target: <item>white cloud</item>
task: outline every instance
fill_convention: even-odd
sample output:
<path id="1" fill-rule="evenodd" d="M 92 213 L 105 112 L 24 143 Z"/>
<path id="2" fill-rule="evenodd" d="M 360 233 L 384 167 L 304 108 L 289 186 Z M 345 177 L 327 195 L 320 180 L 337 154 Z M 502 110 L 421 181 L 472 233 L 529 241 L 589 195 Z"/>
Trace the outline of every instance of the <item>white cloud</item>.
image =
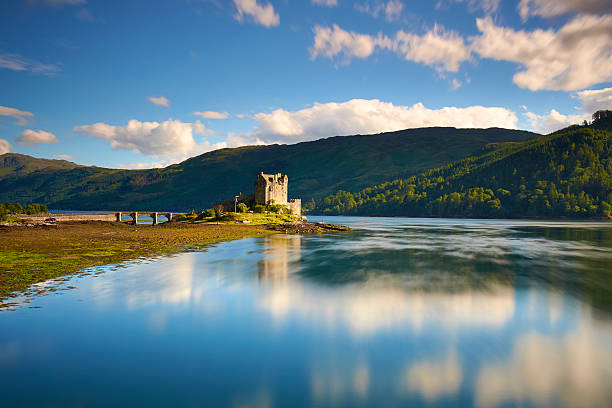
<path id="1" fill-rule="evenodd" d="M 152 96 L 148 98 L 149 101 L 156 105 L 161 106 L 168 107 L 170 106 L 170 102 L 167 98 L 163 96 L 155 97 Z"/>
<path id="2" fill-rule="evenodd" d="M 400 130 L 410 128 L 441 126 L 450 126 L 462 128 L 484 128 L 491 127 L 516 128 L 517 118 L 514 112 L 504 108 L 496 107 L 470 106 L 466 108 L 446 107 L 439 109 L 430 109 L 419 103 L 410 106 L 398 106 L 378 100 L 353 99 L 343 103 L 315 103 L 312 107 L 292 112 L 282 109 L 278 109 L 270 113 L 259 113 L 253 116 L 258 123 L 252 136 L 267 143 L 280 142 L 291 143 L 336 135 L 368 134 Z"/>
<path id="3" fill-rule="evenodd" d="M 612 12 L 612 3 L 608 0 L 521 0 L 517 8 L 524 22 L 531 16 L 539 16 L 547 18 L 570 13 L 606 14 Z"/>
<path id="4" fill-rule="evenodd" d="M 337 0 L 311 0 L 312 3 L 329 7 L 337 6 Z"/>
<path id="5" fill-rule="evenodd" d="M 393 49 L 401 54 L 406 60 L 418 62 L 435 67 L 440 71 L 444 70 L 447 71 L 457 72 L 461 63 L 470 60 L 470 56 L 471 52 L 460 35 L 452 31 L 447 31 L 439 25 L 435 25 L 433 29 L 421 36 L 401 30 L 396 34 Z"/>
<path id="6" fill-rule="evenodd" d="M 233 0 L 237 10 L 236 19 L 241 22 L 243 21 L 245 15 L 250 16 L 253 21 L 266 27 L 277 26 L 280 24 L 280 17 L 275 11 L 273 6 L 269 3 L 263 6 L 258 4 L 257 0 Z"/>
<path id="7" fill-rule="evenodd" d="M 17 125 L 25 125 L 29 122 L 27 118 L 33 118 L 34 114 L 30 112 L 26 111 L 22 111 L 17 109 L 3 106 L 0 106 L 0 116 L 6 116 L 11 117 L 17 119 Z"/>
<path id="8" fill-rule="evenodd" d="M 194 138 L 194 133 L 205 136 L 215 133 L 207 128 L 200 122 L 187 123 L 170 119 L 162 123 L 154 122 L 141 122 L 137 120 L 130 120 L 126 126 L 114 126 L 103 123 L 98 123 L 91 125 L 77 126 L 73 129 L 78 133 L 87 135 L 97 138 L 108 140 L 113 149 L 120 149 L 129 150 L 149 156 L 158 157 L 165 157 L 175 159 L 188 157 L 218 148 L 225 147 L 224 143 L 212 145 L 207 141 L 198 144 Z"/>
<path id="9" fill-rule="evenodd" d="M 29 71 L 34 73 L 38 73 L 52 75 L 62 70 L 58 65 L 48 64 L 44 64 L 37 61 L 18 54 L 0 54 L 0 68 L 9 69 L 15 71 Z"/>
<path id="10" fill-rule="evenodd" d="M 544 134 L 547 134 L 574 124 L 580 124 L 585 120 L 589 119 L 590 115 L 564 115 L 553 109 L 547 115 L 540 115 L 530 112 L 526 112 L 525 115 L 530 122 L 531 128 L 533 131 Z"/>
<path id="11" fill-rule="evenodd" d="M 474 50 L 483 57 L 519 63 L 524 69 L 514 75 L 514 82 L 520 87 L 534 91 L 543 89 L 568 91 L 581 89 L 596 84 L 612 80 L 612 15 L 598 16 L 581 15 L 566 24 L 557 31 L 540 29 L 530 32 L 497 26 L 491 18 L 477 19 L 477 25 L 482 34 L 472 38 Z"/>
<path id="12" fill-rule="evenodd" d="M 3 139 L 0 139 L 0 155 L 2 154 L 9 153 L 10 151 L 10 146 L 9 142 Z"/>
<path id="13" fill-rule="evenodd" d="M 202 111 L 204 112 L 194 112 L 194 115 L 198 115 L 205 119 L 225 119 L 229 117 L 229 113 L 227 112 L 206 111 Z"/>
<path id="14" fill-rule="evenodd" d="M 389 48 L 391 44 L 389 38 L 379 33 L 377 37 L 369 35 L 346 31 L 334 24 L 332 28 L 319 26 L 315 26 L 313 30 L 315 34 L 314 43 L 310 48 L 310 53 L 312 60 L 320 55 L 331 58 L 343 53 L 348 60 L 352 57 L 365 58 L 370 56 L 374 51 L 376 47 L 385 48 Z"/>
<path id="15" fill-rule="evenodd" d="M 319 26 L 314 26 L 314 43 L 309 50 L 312 60 L 320 55 L 330 58 L 343 54 L 348 61 L 352 57 L 365 58 L 370 56 L 377 48 L 392 50 L 407 60 L 421 63 L 434 67 L 439 71 L 458 71 L 460 64 L 465 61 L 470 60 L 470 50 L 461 36 L 452 31 L 447 31 L 442 27 L 438 25 L 421 36 L 401 30 L 397 32 L 394 38 L 390 38 L 380 33 L 376 36 L 346 31 L 334 24 L 332 28 Z"/>
<path id="16" fill-rule="evenodd" d="M 383 15 L 387 21 L 394 21 L 400 18 L 404 5 L 401 0 L 366 0 L 364 3 L 355 3 L 355 8 L 359 11 L 370 15 L 375 18 Z"/>
<path id="17" fill-rule="evenodd" d="M 607 88 L 596 90 L 588 90 L 577 92 L 576 96 L 582 103 L 582 112 L 586 114 L 591 114 L 599 110 L 612 109 L 612 87 Z"/>
<path id="18" fill-rule="evenodd" d="M 15 138 L 15 141 L 21 144 L 31 146 L 36 146 L 39 144 L 44 144 L 59 143 L 59 141 L 55 135 L 51 133 L 41 130 L 25 129 L 19 137 Z"/>

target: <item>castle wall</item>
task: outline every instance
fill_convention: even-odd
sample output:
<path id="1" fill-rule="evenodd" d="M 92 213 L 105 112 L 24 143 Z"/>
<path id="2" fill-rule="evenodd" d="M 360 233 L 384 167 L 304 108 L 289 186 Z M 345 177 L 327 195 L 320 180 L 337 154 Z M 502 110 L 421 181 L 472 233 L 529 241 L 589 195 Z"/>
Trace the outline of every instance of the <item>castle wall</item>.
<path id="1" fill-rule="evenodd" d="M 292 214 L 295 215 L 300 216 L 301 214 L 301 199 L 291 199 L 287 202 L 286 206 L 290 209 L 292 210 Z"/>

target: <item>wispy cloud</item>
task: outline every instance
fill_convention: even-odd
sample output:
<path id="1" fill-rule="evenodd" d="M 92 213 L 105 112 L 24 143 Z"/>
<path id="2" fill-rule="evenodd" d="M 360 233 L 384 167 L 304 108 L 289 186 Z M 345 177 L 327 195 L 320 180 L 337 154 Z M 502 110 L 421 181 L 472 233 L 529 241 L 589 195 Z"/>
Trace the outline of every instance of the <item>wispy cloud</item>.
<path id="1" fill-rule="evenodd" d="M 422 35 L 415 34 L 401 30 L 396 33 L 394 37 L 389 37 L 380 33 L 376 36 L 347 31 L 334 24 L 332 28 L 319 26 L 314 26 L 314 43 L 309 50 L 312 59 L 323 56 L 331 59 L 342 54 L 347 62 L 353 57 L 366 58 L 373 54 L 376 49 L 390 50 L 398 54 L 406 60 L 425 64 L 433 67 L 438 71 L 458 71 L 460 64 L 471 59 L 471 52 L 469 47 L 461 36 L 455 32 L 446 30 L 441 26 L 437 25 Z"/>
<path id="2" fill-rule="evenodd" d="M 75 17 L 80 20 L 83 21 L 88 22 L 92 22 L 95 20 L 93 14 L 88 9 L 84 8 L 79 10 L 75 13 Z"/>
<path id="3" fill-rule="evenodd" d="M 315 4 L 330 7 L 337 6 L 338 2 L 337 0 L 311 0 L 312 3 Z"/>
<path id="4" fill-rule="evenodd" d="M 206 111 L 202 111 L 204 112 L 194 112 L 194 115 L 196 115 L 200 116 L 205 119 L 225 119 L 229 117 L 229 113 L 227 112 Z"/>
<path id="5" fill-rule="evenodd" d="M 400 17 L 404 7 L 402 0 L 366 0 L 363 2 L 355 3 L 355 9 L 359 11 L 370 15 L 375 18 L 382 16 L 388 21 L 395 21 Z"/>
<path id="6" fill-rule="evenodd" d="M 27 71 L 31 72 L 52 75 L 62 70 L 57 64 L 45 64 L 35 60 L 22 56 L 21 54 L 0 54 L 0 68 L 9 69 L 15 71 Z"/>
<path id="7" fill-rule="evenodd" d="M 168 107 L 170 106 L 170 102 L 166 97 L 162 96 L 156 97 L 152 96 L 148 98 L 149 101 L 156 105 L 161 106 Z"/>
<path id="8" fill-rule="evenodd" d="M 33 118 L 34 114 L 30 112 L 17 109 L 9 107 L 0 106 L 0 116 L 4 116 L 11 117 L 17 119 L 17 125 L 26 125 L 28 122 L 28 118 Z"/>
<path id="9" fill-rule="evenodd" d="M 538 16 L 548 18 L 569 13 L 583 13 L 599 15 L 608 13 L 612 13 L 612 3 L 608 0 L 529 0 L 521 0 L 517 8 L 521 17 L 524 21 L 533 16 Z"/>
<path id="10" fill-rule="evenodd" d="M 236 19 L 241 22 L 244 20 L 244 16 L 249 16 L 252 21 L 266 27 L 278 26 L 280 23 L 280 17 L 275 11 L 273 6 L 269 3 L 264 5 L 260 5 L 257 0 L 234 0 L 234 2 L 237 12 L 235 16 Z"/>
<path id="11" fill-rule="evenodd" d="M 51 156 L 58 159 L 67 160 L 73 160 L 75 159 L 71 156 L 67 154 L 59 154 L 57 155 L 53 155 Z"/>

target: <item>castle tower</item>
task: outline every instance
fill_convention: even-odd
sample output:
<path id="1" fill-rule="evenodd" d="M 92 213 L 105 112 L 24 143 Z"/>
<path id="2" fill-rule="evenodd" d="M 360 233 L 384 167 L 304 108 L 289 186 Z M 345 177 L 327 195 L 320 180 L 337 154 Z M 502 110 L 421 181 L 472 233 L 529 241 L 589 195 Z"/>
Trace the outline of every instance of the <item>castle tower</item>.
<path id="1" fill-rule="evenodd" d="M 273 204 L 278 204 L 287 205 L 288 201 L 288 176 L 280 173 L 274 174 L 265 174 L 261 171 L 254 185 L 254 199 L 256 204 L 266 205 Z"/>

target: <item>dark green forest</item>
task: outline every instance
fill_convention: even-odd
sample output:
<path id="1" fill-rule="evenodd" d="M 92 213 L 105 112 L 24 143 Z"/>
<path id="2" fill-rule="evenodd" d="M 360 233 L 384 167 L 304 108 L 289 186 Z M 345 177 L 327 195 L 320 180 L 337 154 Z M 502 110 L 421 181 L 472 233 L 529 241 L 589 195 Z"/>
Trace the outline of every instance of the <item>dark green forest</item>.
<path id="1" fill-rule="evenodd" d="M 363 189 L 355 193 L 342 190 L 317 201 L 313 212 L 321 214 L 431 217 L 506 218 L 529 217 L 560 217 L 585 218 L 610 216 L 612 200 L 612 162 L 611 158 L 612 116 L 610 110 L 595 113 L 592 125 L 574 126 L 521 143 L 504 144 L 489 152 L 461 160 L 446 166 L 436 168 L 408 178 L 401 178 Z"/>

